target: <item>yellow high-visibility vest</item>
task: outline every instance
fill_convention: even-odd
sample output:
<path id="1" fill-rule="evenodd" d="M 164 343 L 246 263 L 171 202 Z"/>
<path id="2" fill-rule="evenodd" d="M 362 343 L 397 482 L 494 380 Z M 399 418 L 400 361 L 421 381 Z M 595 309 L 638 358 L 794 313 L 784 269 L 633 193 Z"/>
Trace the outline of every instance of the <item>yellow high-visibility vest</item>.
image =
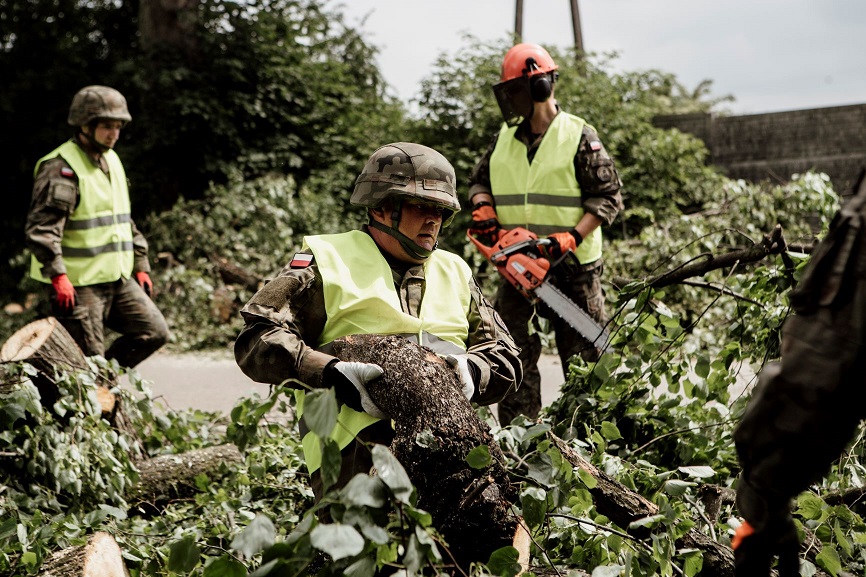
<path id="1" fill-rule="evenodd" d="M 418 318 L 403 312 L 390 267 L 372 238 L 361 230 L 338 234 L 305 237 L 304 242 L 312 251 L 322 279 L 327 320 L 317 346 L 325 345 L 336 339 L 353 334 L 401 335 L 444 352 L 465 352 L 469 329 L 468 316 L 471 300 L 470 285 L 472 276 L 470 267 L 457 255 L 436 249 L 424 264 L 425 288 Z M 379 420 L 343 405 L 331 435 L 341 449 L 347 447 L 359 432 Z M 321 463 L 321 447 L 318 438 L 311 432 L 303 436 L 302 444 L 309 472 L 317 470 Z M 299 418 L 303 415 L 304 391 L 298 389 L 295 393 Z"/>
<path id="2" fill-rule="evenodd" d="M 523 227 L 541 236 L 572 230 L 584 214 L 581 191 L 575 175 L 574 162 L 585 124 L 584 119 L 559 111 L 546 131 L 531 164 L 528 160 L 526 146 L 515 137 L 517 127 L 502 126 L 490 162 L 490 180 L 499 221 L 504 228 Z M 600 226 L 586 237 L 576 251 L 576 255 L 581 263 L 593 262 L 602 256 L 602 237 Z"/>
<path id="3" fill-rule="evenodd" d="M 133 234 L 130 203 L 125 172 L 119 157 L 112 149 L 102 154 L 107 161 L 111 178 L 92 162 L 78 145 L 69 140 L 37 162 L 34 175 L 44 161 L 60 156 L 67 162 L 77 176 L 80 195 L 79 203 L 67 220 L 61 241 L 62 256 L 70 282 L 75 286 L 84 286 L 114 281 L 132 276 L 134 261 Z M 30 274 L 36 280 L 47 283 L 52 282 L 41 274 L 42 265 L 32 255 Z"/>

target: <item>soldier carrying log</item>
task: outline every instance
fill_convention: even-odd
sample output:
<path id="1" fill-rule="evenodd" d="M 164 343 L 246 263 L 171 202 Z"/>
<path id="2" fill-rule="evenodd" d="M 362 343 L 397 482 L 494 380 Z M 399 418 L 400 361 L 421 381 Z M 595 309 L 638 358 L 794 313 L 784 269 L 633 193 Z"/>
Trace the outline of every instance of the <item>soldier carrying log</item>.
<path id="1" fill-rule="evenodd" d="M 342 469 L 335 488 L 343 487 L 355 474 L 369 472 L 373 463 L 367 443 L 390 444 L 394 437 L 389 417 L 373 403 L 366 386 L 384 373 L 377 364 L 339 361 L 330 344 L 344 336 L 360 334 L 399 335 L 435 351 L 455 369 L 465 397 L 480 404 L 494 404 L 519 385 L 522 375 L 518 351 L 503 321 L 484 297 L 467 264 L 456 255 L 436 247 L 441 228 L 449 225 L 460 208 L 455 188 L 455 174 L 452 165 L 438 152 L 420 144 L 400 142 L 378 147 L 357 177 L 350 203 L 367 208 L 369 223 L 360 230 L 304 238 L 304 246 L 277 276 L 256 293 L 241 311 L 246 324 L 235 343 L 235 357 L 242 370 L 254 381 L 277 384 L 293 378 L 312 388 L 332 387 L 341 406 L 335 434 L 342 453 Z M 301 433 L 305 438 L 304 452 L 316 500 L 323 498 L 319 443 L 309 435 L 302 418 Z"/>

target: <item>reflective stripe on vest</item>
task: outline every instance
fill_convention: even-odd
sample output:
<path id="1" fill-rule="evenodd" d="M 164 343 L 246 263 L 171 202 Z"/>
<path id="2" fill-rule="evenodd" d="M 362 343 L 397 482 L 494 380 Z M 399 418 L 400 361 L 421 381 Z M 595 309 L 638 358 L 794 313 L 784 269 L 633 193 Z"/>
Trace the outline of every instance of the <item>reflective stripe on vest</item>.
<path id="1" fill-rule="evenodd" d="M 70 282 L 77 287 L 115 281 L 121 278 L 129 278 L 132 273 L 134 260 L 133 237 L 130 203 L 125 172 L 118 156 L 112 149 L 103 154 L 107 162 L 111 178 L 90 160 L 82 149 L 72 141 L 68 141 L 37 162 L 36 173 L 44 161 L 60 156 L 67 162 L 78 177 L 80 198 L 78 205 L 68 218 L 61 241 L 62 256 Z M 31 277 L 42 282 L 51 282 L 41 274 L 41 264 L 31 256 Z"/>
<path id="2" fill-rule="evenodd" d="M 425 283 L 424 298 L 417 318 L 403 312 L 390 267 L 369 235 L 359 230 L 340 234 L 305 237 L 305 244 L 313 253 L 322 278 L 327 320 L 318 344 L 320 348 L 338 338 L 354 334 L 413 335 L 413 339 L 436 346 L 444 353 L 465 352 L 468 335 L 468 316 L 471 300 L 470 286 L 472 275 L 468 266 L 459 256 L 437 249 L 424 264 Z M 359 432 L 378 420 L 365 413 L 357 412 L 343 404 L 330 437 L 343 449 L 348 446 Z M 315 434 L 307 433 L 302 440 L 306 464 L 311 473 L 319 468 L 321 463 L 321 445 Z M 303 415 L 304 392 L 298 389 L 295 393 L 299 418 Z"/>
<path id="3" fill-rule="evenodd" d="M 506 228 L 521 226 L 541 236 L 572 229 L 583 216 L 581 193 L 575 174 L 574 161 L 586 122 L 579 117 L 559 111 L 546 131 L 531 164 L 527 158 L 527 147 L 514 136 L 518 127 L 502 126 L 490 162 L 491 186 L 500 223 Z M 602 256 L 602 242 L 601 229 L 597 228 L 581 244 L 575 253 L 581 263 L 593 262 Z"/>

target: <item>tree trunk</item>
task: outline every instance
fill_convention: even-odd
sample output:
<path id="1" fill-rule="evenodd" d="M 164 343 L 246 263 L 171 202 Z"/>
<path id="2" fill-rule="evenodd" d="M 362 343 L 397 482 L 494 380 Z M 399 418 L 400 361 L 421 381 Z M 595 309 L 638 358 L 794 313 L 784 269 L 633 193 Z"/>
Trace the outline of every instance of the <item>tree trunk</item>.
<path id="1" fill-rule="evenodd" d="M 40 569 L 38 577 L 130 577 L 115 539 L 110 534 L 103 532 L 98 532 L 90 536 L 86 545 L 67 548 L 57 552 L 47 559 Z"/>
<path id="2" fill-rule="evenodd" d="M 628 529 L 629 525 L 639 519 L 656 514 L 660 511 L 656 505 L 599 470 L 581 456 L 556 435 L 549 433 L 548 437 L 572 466 L 582 469 L 594 477 L 598 482 L 596 487 L 590 490 L 596 509 L 618 526 L 638 538 L 645 538 L 649 533 L 648 529 L 638 530 Z M 703 567 L 700 573 L 701 577 L 734 577 L 734 559 L 732 551 L 699 531 L 692 529 L 676 542 L 677 548 L 690 548 L 699 549 L 703 556 Z"/>
<path id="3" fill-rule="evenodd" d="M 407 471 L 419 494 L 418 506 L 429 512 L 458 563 L 464 565 L 473 560 L 486 562 L 492 551 L 512 544 L 517 522 L 510 505 L 518 497 L 503 464 L 505 459 L 485 423 L 480 420 L 469 402 L 463 397 L 456 372 L 443 360 L 432 352 L 398 336 L 354 335 L 334 341 L 334 354 L 342 360 L 375 363 L 384 368 L 384 377 L 368 384 L 368 392 L 378 407 L 395 420 L 395 437 L 390 449 Z M 470 468 L 465 459 L 471 450 L 481 445 L 486 446 L 492 459 L 491 464 L 481 469 Z"/>
<path id="4" fill-rule="evenodd" d="M 132 426 L 124 411 L 119 398 L 109 390 L 117 384 L 93 372 L 83 352 L 68 332 L 56 318 L 48 317 L 33 322 L 16 331 L 0 348 L 0 363 L 11 362 L 25 362 L 37 369 L 37 374 L 31 379 L 40 394 L 42 406 L 50 409 L 59 398 L 59 392 L 56 382 L 58 372 L 80 373 L 85 372 L 93 374 L 97 379 L 102 381 L 97 390 L 97 399 L 100 405 L 103 417 L 119 432 L 123 433 L 134 442 L 130 443 L 136 452 L 135 457 L 140 459 L 143 455 L 140 449 L 142 444 L 137 432 Z"/>
<path id="5" fill-rule="evenodd" d="M 143 512 L 151 513 L 161 511 L 170 501 L 187 497 L 196 493 L 195 478 L 203 473 L 212 478 L 224 475 L 222 469 L 224 465 L 243 463 L 243 458 L 235 445 L 228 444 L 189 451 L 181 454 L 160 455 L 138 464 L 139 481 L 128 493 L 127 500 L 133 508 L 138 507 Z"/>

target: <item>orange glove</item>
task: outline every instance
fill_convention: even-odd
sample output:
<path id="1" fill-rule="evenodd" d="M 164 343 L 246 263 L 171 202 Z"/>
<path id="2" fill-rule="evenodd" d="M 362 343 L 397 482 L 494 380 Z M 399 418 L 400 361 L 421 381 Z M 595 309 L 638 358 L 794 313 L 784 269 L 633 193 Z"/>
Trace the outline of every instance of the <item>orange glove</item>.
<path id="1" fill-rule="evenodd" d="M 566 232 L 561 232 L 552 234 L 547 238 L 552 242 L 547 246 L 547 250 L 551 257 L 556 258 L 576 249 L 581 243 L 583 239 L 581 235 L 574 228 Z"/>
<path id="2" fill-rule="evenodd" d="M 134 273 L 136 280 L 143 289 L 148 296 L 152 296 L 153 288 L 153 284 L 151 279 L 148 273 L 143 271 L 139 271 Z"/>
<path id="3" fill-rule="evenodd" d="M 777 570 L 779 577 L 799 577 L 799 541 L 795 525 L 788 515 L 785 519 L 774 520 L 773 526 L 759 532 L 745 520 L 737 529 L 731 543 L 735 558 L 735 576 L 740 577 L 769 577 L 773 559 L 778 556 Z"/>
<path id="4" fill-rule="evenodd" d="M 473 235 L 490 241 L 488 244 L 492 245 L 498 238 L 498 231 L 502 229 L 495 209 L 490 202 L 482 201 L 475 205 L 473 209 L 472 216 L 473 220 L 468 232 Z"/>
<path id="5" fill-rule="evenodd" d="M 732 549 L 736 551 L 737 549 L 742 543 L 744 539 L 754 534 L 754 529 L 747 521 L 743 521 L 743 523 L 736 529 L 734 537 L 731 543 Z"/>
<path id="6" fill-rule="evenodd" d="M 61 312 L 67 313 L 71 313 L 76 303 L 77 298 L 77 294 L 67 275 L 63 273 L 52 277 L 51 282 L 56 294 L 56 303 Z"/>

